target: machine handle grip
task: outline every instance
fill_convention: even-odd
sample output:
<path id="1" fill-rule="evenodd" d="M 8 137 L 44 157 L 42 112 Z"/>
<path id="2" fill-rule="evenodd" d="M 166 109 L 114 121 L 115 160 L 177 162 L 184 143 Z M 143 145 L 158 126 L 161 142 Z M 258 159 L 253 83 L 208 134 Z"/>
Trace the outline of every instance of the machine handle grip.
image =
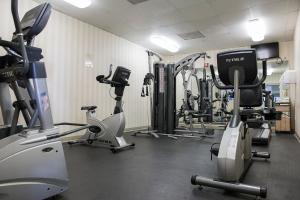
<path id="1" fill-rule="evenodd" d="M 109 75 L 105 77 L 105 79 L 109 79 L 110 78 L 112 74 L 112 70 L 113 66 L 114 65 L 110 64 L 109 69 Z"/>
<path id="2" fill-rule="evenodd" d="M 15 42 L 9 42 L 11 41 L 2 40 L 0 37 L 0 46 L 5 47 L 12 49 L 18 49 L 19 48 L 19 44 Z"/>
<path id="3" fill-rule="evenodd" d="M 146 51 L 149 57 L 150 56 L 155 56 L 160 60 L 158 61 L 162 61 L 163 60 L 161 56 L 158 54 L 152 51 L 148 50 L 146 50 Z"/>
<path id="4" fill-rule="evenodd" d="M 113 66 L 114 65 L 110 64 L 109 69 L 109 73 L 105 78 L 105 75 L 98 75 L 96 78 L 96 80 L 102 83 L 105 83 L 105 79 L 106 80 L 110 78 L 112 74 L 112 70 Z"/>
<path id="5" fill-rule="evenodd" d="M 14 22 L 14 24 L 16 29 L 16 33 L 15 33 L 17 36 L 19 45 L 21 50 L 21 54 L 23 58 L 23 67 L 25 68 L 25 72 L 27 72 L 29 69 L 29 62 L 28 57 L 25 46 L 24 42 L 23 33 L 21 27 L 20 18 L 19 20 L 18 5 L 18 0 L 11 0 L 11 10 Z"/>
<path id="6" fill-rule="evenodd" d="M 11 10 L 13 18 L 16 31 L 16 33 L 22 33 L 20 22 L 19 18 L 18 7 L 18 0 L 12 0 L 11 3 Z"/>

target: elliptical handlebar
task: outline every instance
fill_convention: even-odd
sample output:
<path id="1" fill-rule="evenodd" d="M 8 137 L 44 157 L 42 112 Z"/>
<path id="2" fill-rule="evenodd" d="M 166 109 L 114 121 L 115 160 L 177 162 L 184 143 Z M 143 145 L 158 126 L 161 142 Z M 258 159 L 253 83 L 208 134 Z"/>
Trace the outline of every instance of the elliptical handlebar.
<path id="1" fill-rule="evenodd" d="M 17 35 L 19 33 L 22 33 L 21 28 L 19 16 L 18 11 L 18 0 L 11 0 L 11 10 L 13 18 L 16 31 Z"/>
<path id="2" fill-rule="evenodd" d="M 18 0 L 11 0 L 11 10 L 14 22 L 15 28 L 16 28 L 16 32 L 14 34 L 17 36 L 20 49 L 21 49 L 21 54 L 23 59 L 23 63 L 24 71 L 27 72 L 28 72 L 29 68 L 29 61 L 25 46 L 24 41 L 23 33 L 21 27 L 21 23 L 19 18 L 18 7 Z M 7 44 L 8 46 L 8 43 Z"/>
<path id="3" fill-rule="evenodd" d="M 252 85 L 241 85 L 240 84 L 239 89 L 250 89 L 255 88 L 262 84 L 265 80 L 267 76 L 267 67 L 266 60 L 263 60 L 262 64 L 263 70 L 263 75 L 261 79 L 256 83 Z M 232 85 L 220 85 L 216 78 L 214 67 L 213 65 L 210 65 L 210 67 L 212 78 L 214 83 L 217 88 L 223 90 L 234 89 L 234 86 Z"/>
<path id="4" fill-rule="evenodd" d="M 19 44 L 18 43 L 4 40 L 3 41 L 0 37 L 0 46 L 3 46 L 1 47 L 12 49 L 12 50 L 19 49 Z"/>
<path id="5" fill-rule="evenodd" d="M 98 75 L 96 78 L 97 81 L 101 83 L 110 84 L 108 79 L 110 78 L 112 74 L 112 70 L 113 66 L 114 65 L 110 64 L 109 69 L 109 74 L 107 76 L 103 75 Z"/>

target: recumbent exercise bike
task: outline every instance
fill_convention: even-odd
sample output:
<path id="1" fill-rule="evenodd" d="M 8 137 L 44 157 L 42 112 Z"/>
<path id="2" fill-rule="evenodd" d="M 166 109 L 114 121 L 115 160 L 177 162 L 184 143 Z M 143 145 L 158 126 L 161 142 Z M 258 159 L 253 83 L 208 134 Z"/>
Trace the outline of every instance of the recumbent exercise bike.
<path id="1" fill-rule="evenodd" d="M 220 85 L 216 78 L 213 65 L 210 67 L 215 86 L 220 89 L 234 89 L 234 108 L 232 117 L 224 132 L 219 148 L 212 149 L 213 153 L 217 156 L 218 178 L 216 179 L 207 178 L 196 175 L 192 176 L 191 181 L 193 185 L 207 186 L 240 193 L 243 193 L 265 198 L 267 195 L 267 188 L 260 186 L 254 186 L 240 183 L 244 177 L 252 162 L 252 158 L 255 157 L 266 159 L 270 158 L 270 154 L 265 152 L 252 152 L 251 147 L 251 136 L 247 127 L 247 123 L 241 120 L 240 111 L 240 89 L 253 89 L 253 91 L 263 83 L 267 75 L 266 61 L 263 61 L 263 74 L 262 79 L 258 80 L 256 53 L 254 49 L 246 49 L 248 50 L 233 51 L 221 53 L 217 55 L 218 70 L 220 79 L 224 85 Z M 247 98 L 253 101 L 257 101 L 258 96 L 250 92 Z"/>

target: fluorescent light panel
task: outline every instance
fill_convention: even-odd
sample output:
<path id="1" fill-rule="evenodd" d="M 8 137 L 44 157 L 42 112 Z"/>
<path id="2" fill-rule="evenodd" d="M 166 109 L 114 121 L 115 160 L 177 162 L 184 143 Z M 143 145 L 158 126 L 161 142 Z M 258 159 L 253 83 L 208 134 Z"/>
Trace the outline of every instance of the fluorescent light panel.
<path id="1" fill-rule="evenodd" d="M 164 36 L 158 35 L 153 35 L 150 37 L 150 41 L 154 44 L 173 53 L 178 52 L 179 50 L 179 45 L 174 41 Z"/>
<path id="2" fill-rule="evenodd" d="M 85 8 L 91 5 L 92 1 L 93 0 L 63 0 L 66 2 L 76 7 L 81 8 Z"/>
<path id="3" fill-rule="evenodd" d="M 247 26 L 248 32 L 253 41 L 256 42 L 264 40 L 265 34 L 265 27 L 264 23 L 261 20 L 257 19 L 253 19 L 255 20 L 250 20 L 248 23 L 248 28 Z"/>

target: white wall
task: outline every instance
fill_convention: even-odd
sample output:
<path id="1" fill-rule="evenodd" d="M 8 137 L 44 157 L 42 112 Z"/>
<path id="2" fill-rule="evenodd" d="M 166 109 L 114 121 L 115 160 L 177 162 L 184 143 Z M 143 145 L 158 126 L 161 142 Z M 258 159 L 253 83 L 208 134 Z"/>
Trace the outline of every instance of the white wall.
<path id="1" fill-rule="evenodd" d="M 109 86 L 97 83 L 95 79 L 97 75 L 102 73 L 107 74 L 109 64 L 119 65 L 127 67 L 131 69 L 132 73 L 129 80 L 130 86 L 126 88 L 124 99 L 124 108 L 127 119 L 126 127 L 137 127 L 147 125 L 147 110 L 148 106 L 146 100 L 140 98 L 141 87 L 144 75 L 148 72 L 147 60 L 147 56 L 144 48 L 112 34 L 53 10 L 50 20 L 45 30 L 37 37 L 35 45 L 43 49 L 48 76 L 48 84 L 53 114 L 55 122 L 69 121 L 76 122 L 85 122 L 85 113 L 79 110 L 82 105 L 98 105 L 97 113 L 100 118 L 106 117 L 113 112 L 114 105 L 114 101 L 109 94 Z M 10 9 L 10 0 L 1 0 L 0 3 L 1 10 L 0 15 L 0 37 L 9 40 L 14 30 Z M 19 1 L 20 17 L 24 12 L 38 4 L 30 0 Z M 90 68 L 84 67 L 84 63 L 87 58 L 93 61 L 94 67 Z"/>
<path id="2" fill-rule="evenodd" d="M 295 89 L 295 130 L 299 137 L 300 135 L 300 13 L 299 11 L 297 22 L 295 31 L 294 36 L 294 68 L 296 71 L 297 81 Z"/>

